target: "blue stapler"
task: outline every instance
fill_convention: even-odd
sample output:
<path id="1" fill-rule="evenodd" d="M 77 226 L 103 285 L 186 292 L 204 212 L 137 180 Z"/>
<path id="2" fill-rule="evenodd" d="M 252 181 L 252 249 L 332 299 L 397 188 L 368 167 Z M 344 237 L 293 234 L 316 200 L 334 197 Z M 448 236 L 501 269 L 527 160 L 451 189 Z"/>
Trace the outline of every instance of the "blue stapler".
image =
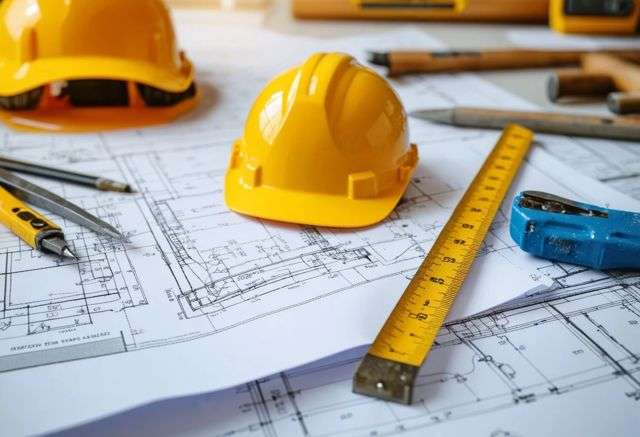
<path id="1" fill-rule="evenodd" d="M 574 201 L 550 194 L 536 191 L 525 191 L 516 196 L 513 203 L 510 230 L 511 236 L 523 250 L 541 258 L 585 266 L 599 270 L 614 269 L 629 269 L 640 268 L 640 213 L 609 209 Z"/>

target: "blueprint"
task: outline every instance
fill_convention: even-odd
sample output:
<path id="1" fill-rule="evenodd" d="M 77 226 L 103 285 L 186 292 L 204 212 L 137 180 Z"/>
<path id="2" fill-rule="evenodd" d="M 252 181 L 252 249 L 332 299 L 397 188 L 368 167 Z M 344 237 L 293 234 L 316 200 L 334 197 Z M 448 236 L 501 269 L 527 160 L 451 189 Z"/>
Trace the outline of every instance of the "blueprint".
<path id="1" fill-rule="evenodd" d="M 545 270 L 553 272 L 559 288 L 554 297 L 506 311 L 500 311 L 449 324 L 442 330 L 425 366 L 421 369 L 413 406 L 407 407 L 351 394 L 351 378 L 364 351 L 360 349 L 311 365 L 259 379 L 227 391 L 155 404 L 74 430 L 66 435 L 115 435 L 133 431 L 142 436 L 164 435 L 257 437 L 372 436 L 522 436 L 562 435 L 597 436 L 604 435 L 629 436 L 637 434 L 640 396 L 639 365 L 640 279 L 639 275 L 597 276 L 581 270 L 549 265 Z"/>
<path id="2" fill-rule="evenodd" d="M 582 172 L 591 176 L 618 190 L 636 198 L 640 199 L 640 148 L 637 143 L 583 138 L 567 137 L 546 146 L 547 150 L 559 159 L 570 165 L 580 168 Z"/>
<path id="3" fill-rule="evenodd" d="M 230 437 L 282 437 L 461 436 L 539 436 L 543 435 L 616 436 L 636 435 L 640 422 L 640 273 L 602 273 L 574 266 L 537 261 L 536 274 L 553 279 L 553 289 L 528 295 L 482 314 L 447 323 L 440 332 L 417 381 L 414 405 L 408 407 L 356 395 L 351 392 L 352 376 L 366 349 L 360 348 L 305 366 L 258 379 L 225 391 L 157 403 L 68 431 L 65 436 L 106 436 L 133 432 L 142 436 L 172 435 Z M 639 209 L 639 203 L 563 166 L 541 150 L 532 152 L 521 182 L 537 189 L 552 187 L 565 194 L 573 187 L 573 194 L 587 198 L 586 192 L 605 194 L 616 207 Z M 539 174 L 545 174 L 550 179 L 540 184 Z"/>
<path id="4" fill-rule="evenodd" d="M 64 435 L 112 435 L 130 433 L 152 436 L 162 435 L 275 437 L 304 436 L 456 436 L 460 435 L 507 436 L 570 435 L 636 435 L 640 422 L 640 273 L 596 272 L 573 266 L 545 262 L 511 252 L 510 261 L 531 267 L 533 274 L 553 281 L 552 289 L 528 294 L 482 314 L 447 323 L 420 374 L 416 403 L 410 408 L 351 394 L 351 377 L 365 349 L 356 349 L 295 369 L 278 373 L 220 392 L 159 402 L 72 430 Z M 631 176 L 638 167 L 636 146 L 628 143 L 586 140 L 555 136 L 538 136 L 538 145 L 554 155 L 534 150 L 517 186 L 542 189 L 623 209 L 639 209 L 640 204 L 612 189 L 638 193 Z M 429 105 L 478 104 L 531 108 L 530 104 L 485 82 L 463 75 L 402 80 L 398 87 L 410 111 Z M 412 122 L 413 133 L 425 131 L 431 143 L 447 148 L 455 157 L 457 146 L 478 144 L 484 133 L 473 130 L 457 130 Z M 493 235 L 505 243 L 511 240 L 495 226 Z M 609 188 L 586 177 L 590 175 L 601 177 Z M 498 222 L 509 214 L 504 206 Z M 575 171 L 559 163 L 565 160 Z"/>
<path id="5" fill-rule="evenodd" d="M 314 50 L 347 49 L 362 58 L 366 47 L 397 46 L 400 40 L 437 48 L 437 43 L 413 31 L 329 43 L 230 28 L 217 30 L 204 45 L 193 27 L 184 32 L 190 55 L 195 59 L 205 100 L 201 109 L 179 123 L 165 127 L 90 135 L 31 135 L 2 130 L 0 153 L 126 180 L 139 190 L 137 195 L 97 194 L 91 190 L 36 180 L 116 225 L 132 243 L 113 242 L 59 219 L 81 261 L 61 261 L 33 252 L 9 233 L 0 233 L 0 265 L 3 281 L 0 321 L 0 414 L 6 434 L 29 434 L 61 428 L 164 398 L 189 395 L 231 386 L 370 342 L 499 134 L 493 131 L 461 130 L 412 121 L 412 139 L 419 144 L 422 160 L 404 199 L 390 218 L 378 226 L 350 232 L 259 221 L 228 212 L 222 200 L 222 182 L 231 142 L 241 133 L 244 116 L 263 84 L 283 68 L 299 62 Z M 497 220 L 452 315 L 452 322 L 523 295 L 535 300 L 555 279 L 540 261 L 525 256 L 514 247 L 507 230 L 508 200 Z M 429 105 L 474 104 L 510 105 L 514 98 L 469 75 L 400 80 L 394 84 L 410 110 Z M 599 185 L 593 186 L 570 177 L 554 181 L 553 174 L 572 175 L 570 171 L 538 149 L 513 190 L 525 188 L 550 189 L 595 202 L 623 202 Z M 275 45 L 290 48 L 276 54 L 267 49 Z M 227 405 L 234 411 L 235 397 Z"/>
<path id="6" fill-rule="evenodd" d="M 231 29 L 218 31 L 238 45 L 232 53 L 201 47 L 194 40 L 189 54 L 198 61 L 198 81 L 205 97 L 201 109 L 177 124 L 140 130 L 78 135 L 24 134 L 2 129 L 1 154 L 129 181 L 138 192 L 133 195 L 100 193 L 84 188 L 33 179 L 105 219 L 126 234 L 130 243 L 110 240 L 54 216 L 62 225 L 79 261 L 60 260 L 33 251 L 8 232 L 0 230 L 0 267 L 3 290 L 0 303 L 0 419 L 7 434 L 31 434 L 65 427 L 163 398 L 180 396 L 224 388 L 371 342 L 498 136 L 499 132 L 463 132 L 431 129 L 424 124 L 416 125 L 412 136 L 424 157 L 401 204 L 381 225 L 351 231 L 279 224 L 243 217 L 226 209 L 221 195 L 231 142 L 241 134 L 244 116 L 261 87 L 284 66 L 298 63 L 319 46 L 312 40 L 297 40 L 260 32 L 237 32 Z M 507 236 L 505 215 L 500 215 L 468 282 L 452 313 L 453 318 L 465 317 L 551 285 L 546 277 L 532 273 Z M 416 83 L 398 84 L 398 89 L 412 98 L 443 102 L 457 94 L 456 89 L 477 87 L 474 77 L 464 77 L 423 85 Z M 396 34 L 340 42 L 360 51 L 381 39 L 392 45 Z M 264 60 L 265 48 L 286 43 L 291 51 Z M 482 102 L 482 90 L 464 96 Z M 400 38 L 415 41 L 415 33 L 399 34 Z M 225 63 L 213 62 L 222 55 Z"/>

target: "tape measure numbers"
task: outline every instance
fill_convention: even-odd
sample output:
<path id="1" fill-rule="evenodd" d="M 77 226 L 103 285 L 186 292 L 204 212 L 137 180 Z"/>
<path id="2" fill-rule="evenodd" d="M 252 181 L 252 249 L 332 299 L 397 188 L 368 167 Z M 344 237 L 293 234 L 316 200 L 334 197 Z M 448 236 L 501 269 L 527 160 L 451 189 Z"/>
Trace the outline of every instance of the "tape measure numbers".
<path id="1" fill-rule="evenodd" d="M 475 259 L 483 241 L 504 198 L 528 151 L 533 139 L 533 132 L 523 127 L 513 124 L 506 127 L 501 137 L 477 174 L 436 241 L 364 358 L 354 376 L 353 387 L 354 392 L 406 404 L 411 404 L 414 383 L 419 369 L 426 357 Z"/>

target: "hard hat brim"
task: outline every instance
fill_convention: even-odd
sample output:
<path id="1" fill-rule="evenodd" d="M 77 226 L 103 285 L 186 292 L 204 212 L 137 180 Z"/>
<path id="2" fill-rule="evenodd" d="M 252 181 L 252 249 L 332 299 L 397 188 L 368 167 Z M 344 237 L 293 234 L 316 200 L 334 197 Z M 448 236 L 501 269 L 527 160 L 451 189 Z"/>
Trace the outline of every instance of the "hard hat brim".
<path id="1" fill-rule="evenodd" d="M 43 58 L 23 64 L 8 62 L 0 66 L 0 77 L 4 78 L 0 83 L 0 96 L 11 96 L 26 92 L 52 82 L 65 80 L 96 79 L 121 80 L 141 83 L 155 87 L 168 92 L 182 92 L 188 89 L 194 79 L 194 68 L 185 57 L 184 66 L 180 71 L 169 71 L 151 63 L 119 58 L 92 57 L 73 57 Z"/>
<path id="2" fill-rule="evenodd" d="M 195 96 L 168 107 L 99 107 L 73 108 L 59 108 L 48 110 L 12 111 L 0 110 L 0 121 L 17 130 L 32 132 L 44 131 L 55 132 L 90 132 L 132 128 L 169 123 L 198 105 L 201 100 L 201 95 L 199 89 Z"/>
<path id="3" fill-rule="evenodd" d="M 241 171 L 231 168 L 227 173 L 225 180 L 225 202 L 230 209 L 236 212 L 255 217 L 277 221 L 326 227 L 355 228 L 370 226 L 384 220 L 394 209 L 402 197 L 410 180 L 410 175 L 400 184 L 378 197 L 366 199 L 351 199 L 345 196 L 331 195 L 276 189 L 264 186 L 248 188 L 241 180 Z"/>

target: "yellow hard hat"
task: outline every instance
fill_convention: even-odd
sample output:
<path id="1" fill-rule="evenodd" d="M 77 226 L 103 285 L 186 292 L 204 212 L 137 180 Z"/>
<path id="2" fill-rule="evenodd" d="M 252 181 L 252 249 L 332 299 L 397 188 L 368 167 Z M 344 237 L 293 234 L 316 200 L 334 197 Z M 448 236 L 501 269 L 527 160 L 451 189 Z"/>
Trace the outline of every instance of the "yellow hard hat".
<path id="1" fill-rule="evenodd" d="M 161 0 L 5 0 L 0 6 L 0 106 L 4 109 L 2 118 L 11 123 L 26 126 L 47 128 L 47 123 L 61 123 L 60 130 L 83 130 L 85 124 L 95 127 L 119 127 L 155 121 L 167 121 L 193 106 L 197 92 L 194 85 L 194 69 L 185 55 L 177 50 L 174 31 L 168 10 Z M 69 115 L 71 107 L 83 107 L 85 113 Z M 138 113 L 132 116 L 131 111 L 115 110 L 114 106 L 128 106 Z"/>
<path id="2" fill-rule="evenodd" d="M 408 141 L 407 117 L 401 102 L 387 81 L 374 71 L 360 65 L 349 55 L 337 53 L 312 55 L 303 65 L 278 75 L 260 94 L 248 116 L 243 137 L 234 144 L 225 183 L 225 201 L 231 210 L 257 217 L 295 223 L 337 227 L 358 227 L 370 225 L 380 221 L 390 214 L 404 192 L 418 161 L 417 147 Z"/>

